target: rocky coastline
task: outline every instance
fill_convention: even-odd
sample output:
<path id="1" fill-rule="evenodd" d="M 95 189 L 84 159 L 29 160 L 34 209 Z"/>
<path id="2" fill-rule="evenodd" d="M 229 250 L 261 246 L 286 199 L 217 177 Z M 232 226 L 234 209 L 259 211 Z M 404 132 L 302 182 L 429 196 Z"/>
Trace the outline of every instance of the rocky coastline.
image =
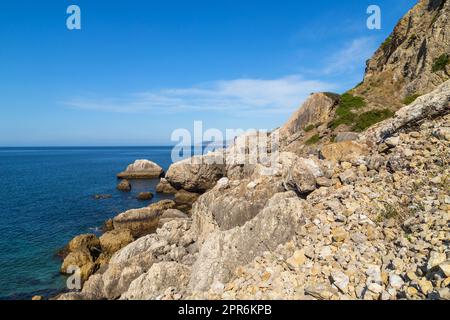
<path id="1" fill-rule="evenodd" d="M 105 233 L 99 237 L 88 234 L 75 237 L 69 245 L 60 271 L 67 274 L 70 265 L 80 268 L 83 285 L 81 290 L 61 294 L 57 300 L 123 299 L 262 299 L 345 300 L 450 299 L 450 93 L 449 66 L 434 72 L 433 60 L 449 50 L 450 3 L 443 0 L 441 6 L 428 7 L 429 0 L 421 0 L 399 23 L 391 37 L 394 41 L 382 46 L 368 63 L 366 77 L 361 85 L 342 95 L 327 93 L 314 93 L 282 127 L 269 133 L 246 134 L 240 137 L 228 148 L 174 163 L 166 172 L 158 165 L 148 160 L 138 160 L 118 176 L 120 190 L 130 191 L 134 179 L 161 179 L 155 192 L 173 195 L 173 199 L 160 201 L 139 209 L 125 211 L 106 223 Z M 246 163 L 245 159 L 260 150 L 260 135 L 279 139 L 279 152 L 271 155 L 272 163 Z M 422 49 L 416 42 L 406 45 L 414 33 L 416 41 L 426 41 L 428 53 L 422 60 L 422 70 L 398 72 Z M 414 91 L 422 94 L 409 104 L 404 101 Z M 395 82 L 396 94 L 391 93 L 392 83 L 380 81 L 386 77 Z M 421 32 L 422 25 L 433 22 L 428 33 Z M 403 26 L 407 21 L 416 21 L 407 31 Z"/>

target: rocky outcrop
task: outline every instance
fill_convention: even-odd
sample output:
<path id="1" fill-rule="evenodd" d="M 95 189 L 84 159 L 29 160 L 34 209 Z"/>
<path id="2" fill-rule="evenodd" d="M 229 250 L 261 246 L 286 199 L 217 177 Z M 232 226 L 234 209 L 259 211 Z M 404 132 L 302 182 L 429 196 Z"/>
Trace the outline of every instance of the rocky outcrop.
<path id="1" fill-rule="evenodd" d="M 160 181 L 156 187 L 156 191 L 157 193 L 170 194 L 174 194 L 178 191 L 172 186 L 171 186 L 169 182 L 165 178 L 161 178 Z"/>
<path id="2" fill-rule="evenodd" d="M 355 161 L 359 158 L 368 154 L 369 150 L 367 146 L 363 143 L 359 143 L 355 141 L 344 141 L 342 142 L 329 144 L 322 147 L 320 151 L 321 156 L 325 159 L 336 162 L 345 161 L 350 162 Z"/>
<path id="3" fill-rule="evenodd" d="M 153 194 L 150 192 L 140 192 L 137 197 L 138 200 L 145 201 L 151 200 L 153 198 Z"/>
<path id="4" fill-rule="evenodd" d="M 300 152 L 300 149 L 305 148 L 305 142 L 320 131 L 321 132 L 327 129 L 327 125 L 333 118 L 336 107 L 339 102 L 339 95 L 328 93 L 316 93 L 311 95 L 295 113 L 291 117 L 286 124 L 279 129 L 280 143 L 283 151 Z"/>
<path id="5" fill-rule="evenodd" d="M 181 220 L 189 219 L 189 216 L 187 215 L 183 212 L 177 209 L 168 209 L 162 214 L 159 220 L 158 227 L 159 228 L 161 228 L 164 224 L 174 220 L 182 219 Z"/>
<path id="6" fill-rule="evenodd" d="M 189 192 L 184 190 L 179 190 L 175 195 L 174 200 L 177 205 L 180 206 L 187 205 L 185 206 L 191 207 L 194 202 L 198 199 L 199 195 L 198 193 Z"/>
<path id="7" fill-rule="evenodd" d="M 365 140 L 374 143 L 378 143 L 382 142 L 396 133 L 400 130 L 410 128 L 418 125 L 426 119 L 432 118 L 446 114 L 450 112 L 450 80 L 441 85 L 431 93 L 418 98 L 415 102 L 410 105 L 399 110 L 392 119 L 383 122 L 369 129 L 362 135 L 361 140 Z"/>
<path id="8" fill-rule="evenodd" d="M 450 78 L 450 64 L 441 63 L 438 67 L 437 63 L 440 57 L 450 54 L 450 2 L 446 0 L 420 0 L 399 22 L 392 33 L 380 47 L 367 63 L 366 74 L 363 84 L 354 89 L 355 93 L 364 96 L 371 105 L 386 108 L 391 106 L 397 109 L 403 106 L 403 100 L 407 97 L 411 97 L 428 93 Z"/>
<path id="9" fill-rule="evenodd" d="M 319 165 L 310 159 L 301 158 L 292 153 L 282 153 L 280 156 L 280 161 L 282 165 L 282 175 L 283 185 L 287 191 L 294 191 L 301 195 L 307 195 L 316 189 L 317 185 L 316 178 L 322 177 L 324 175 Z"/>
<path id="10" fill-rule="evenodd" d="M 204 156 L 197 156 L 174 163 L 169 168 L 165 177 L 170 184 L 171 185 L 178 190 L 183 189 L 190 192 L 198 193 L 202 193 L 213 187 L 219 179 L 225 175 L 225 167 L 223 157 L 223 155 L 219 153 L 211 153 Z"/>
<path id="11" fill-rule="evenodd" d="M 160 166 L 153 162 L 148 160 L 136 160 L 134 163 L 129 165 L 126 170 L 118 174 L 117 177 L 120 179 L 150 179 L 159 178 L 164 175 L 164 170 Z"/>
<path id="12" fill-rule="evenodd" d="M 125 192 L 130 192 L 132 188 L 132 187 L 129 181 L 124 179 L 117 185 L 117 189 L 120 191 Z"/>
<path id="13" fill-rule="evenodd" d="M 243 225 L 226 231 L 216 231 L 208 237 L 201 248 L 197 262 L 193 265 L 190 286 L 191 290 L 206 290 L 216 283 L 225 284 L 230 278 L 235 268 L 250 262 L 259 255 L 268 250 L 274 250 L 277 246 L 290 240 L 296 231 L 305 221 L 308 212 L 306 203 L 298 198 L 294 193 L 282 193 L 274 195 L 264 209 L 254 218 Z"/>
<path id="14" fill-rule="evenodd" d="M 138 293 L 145 294 L 156 294 L 157 288 L 166 288 L 164 283 L 173 285 L 184 283 L 187 279 L 174 280 L 174 277 L 178 277 L 185 273 L 196 258 L 197 250 L 194 241 L 194 236 L 190 229 L 190 219 L 177 219 L 164 224 L 156 233 L 145 236 L 133 242 L 114 254 L 109 263 L 103 270 L 90 277 L 80 293 L 70 293 L 59 296 L 60 300 L 76 299 L 81 300 L 86 299 L 119 299 L 123 294 L 125 298 L 130 298 Z M 140 286 L 148 281 L 152 276 L 152 282 L 158 287 L 151 287 L 153 291 L 147 291 L 151 289 Z M 142 278 L 131 287 L 132 282 L 141 277 Z M 152 269 L 153 264 L 158 265 Z M 149 272 L 149 277 L 144 276 Z M 175 275 L 171 271 L 176 271 Z"/>
<path id="15" fill-rule="evenodd" d="M 113 225 L 115 230 L 129 230 L 133 236 L 133 237 L 137 238 L 150 233 L 155 232 L 158 225 L 160 216 L 164 213 L 165 210 L 174 208 L 175 204 L 173 200 L 162 200 L 162 201 L 152 204 L 149 206 L 144 208 L 136 209 L 129 210 L 122 213 L 113 218 Z"/>
<path id="16" fill-rule="evenodd" d="M 130 231 L 125 229 L 126 230 L 114 230 L 104 233 L 99 239 L 100 245 L 103 253 L 108 254 L 106 255 L 111 256 L 118 251 L 130 243 L 134 241 L 134 239 Z"/>
<path id="17" fill-rule="evenodd" d="M 268 177 L 254 180 L 249 179 L 229 181 L 222 181 L 214 188 L 200 197 L 193 207 L 192 213 L 196 232 L 199 244 L 203 243 L 210 233 L 216 230 L 229 230 L 235 227 L 243 225 L 257 215 L 264 207 L 273 194 L 283 190 L 280 180 Z"/>
<path id="18" fill-rule="evenodd" d="M 124 300 L 154 300 L 164 294 L 167 289 L 176 290 L 178 291 L 186 287 L 189 281 L 190 268 L 182 264 L 174 262 L 161 262 L 152 265 L 152 267 L 145 273 L 133 281 L 126 292 L 120 298 Z"/>
<path id="19" fill-rule="evenodd" d="M 90 252 L 84 249 L 85 250 L 79 250 L 69 253 L 64 260 L 61 267 L 61 272 L 65 274 L 73 274 L 79 270 L 79 274 L 82 280 L 85 281 L 94 273 L 96 269 L 96 265 L 92 256 Z"/>

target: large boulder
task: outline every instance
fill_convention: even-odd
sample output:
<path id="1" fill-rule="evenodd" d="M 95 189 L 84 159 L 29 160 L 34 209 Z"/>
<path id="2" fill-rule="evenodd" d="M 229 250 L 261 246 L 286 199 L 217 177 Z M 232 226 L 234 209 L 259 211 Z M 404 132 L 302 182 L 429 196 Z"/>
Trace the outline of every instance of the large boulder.
<path id="1" fill-rule="evenodd" d="M 178 190 L 183 189 L 187 191 L 198 193 L 202 193 L 213 187 L 219 179 L 225 175 L 225 168 L 223 154 L 219 153 L 212 153 L 202 156 L 195 156 L 175 163 L 170 166 L 165 177 L 172 186 Z"/>
<path id="2" fill-rule="evenodd" d="M 189 216 L 183 212 L 177 209 L 168 209 L 162 214 L 159 220 L 158 228 L 160 228 L 165 224 L 171 221 L 179 219 L 189 219 Z"/>
<path id="3" fill-rule="evenodd" d="M 151 200 L 153 198 L 153 194 L 150 192 L 140 192 L 137 197 L 138 200 L 145 201 Z"/>
<path id="4" fill-rule="evenodd" d="M 96 250 L 98 251 L 100 247 L 100 242 L 96 235 L 92 234 L 83 234 L 73 238 L 69 243 L 68 245 L 68 249 L 70 252 L 74 252 L 80 250 L 86 250 L 90 252 Z"/>
<path id="5" fill-rule="evenodd" d="M 230 181 L 226 186 L 218 183 L 216 187 L 201 196 L 193 206 L 192 213 L 194 223 L 194 227 L 198 236 L 198 243 L 201 244 L 206 237 L 213 231 L 217 229 L 222 230 L 228 230 L 237 226 L 241 226 L 254 217 L 262 210 L 272 195 L 283 190 L 280 180 L 269 176 L 256 180 L 247 179 Z"/>
<path id="6" fill-rule="evenodd" d="M 189 192 L 185 190 L 179 190 L 175 195 L 175 196 L 174 200 L 177 205 L 185 205 L 192 206 L 193 203 L 198 199 L 199 195 L 198 193 Z"/>
<path id="7" fill-rule="evenodd" d="M 205 241 L 199 253 L 199 257 L 193 266 L 190 282 L 190 289 L 197 291 L 204 291 L 209 289 L 214 282 L 225 283 L 229 280 L 236 267 L 248 264 L 256 257 L 269 250 L 274 250 L 278 245 L 283 244 L 290 240 L 299 228 L 304 225 L 311 209 L 304 200 L 299 199 L 294 192 L 274 194 L 263 210 L 255 217 L 243 225 L 226 231 L 215 231 Z"/>
<path id="8" fill-rule="evenodd" d="M 173 262 L 162 262 L 153 264 L 151 268 L 145 273 L 133 281 L 126 292 L 121 297 L 122 300 L 153 300 L 161 296 L 164 291 L 169 288 L 174 288 L 179 290 L 185 288 L 189 282 L 190 268 L 179 263 Z"/>
<path id="9" fill-rule="evenodd" d="M 156 187 L 156 191 L 157 193 L 168 194 L 174 194 L 178 191 L 172 186 L 171 186 L 169 182 L 165 178 L 161 178 L 160 181 Z"/>
<path id="10" fill-rule="evenodd" d="M 342 142 L 329 144 L 322 147 L 320 152 L 322 157 L 327 160 L 335 162 L 343 162 L 341 161 L 353 162 L 360 158 L 365 156 L 369 154 L 369 148 L 365 144 L 354 141 L 344 141 Z"/>
<path id="11" fill-rule="evenodd" d="M 126 170 L 118 174 L 117 177 L 121 179 L 152 179 L 161 177 L 164 173 L 164 170 L 157 164 L 151 161 L 147 160 L 136 160 L 134 163 L 129 165 Z"/>
<path id="12" fill-rule="evenodd" d="M 107 255 L 111 255 L 118 251 L 130 243 L 134 241 L 134 239 L 130 231 L 130 230 L 125 229 L 123 230 L 114 230 L 104 233 L 100 238 L 100 244 L 103 252 L 107 254 Z"/>
<path id="13" fill-rule="evenodd" d="M 117 189 L 120 191 L 125 192 L 130 192 L 132 188 L 132 187 L 129 181 L 125 179 L 124 179 L 117 185 Z"/>
<path id="14" fill-rule="evenodd" d="M 301 158 L 292 153 L 283 152 L 280 156 L 280 161 L 282 165 L 282 176 L 284 188 L 288 191 L 294 191 L 301 195 L 305 195 L 308 194 L 316 189 L 316 178 L 323 176 L 321 168 L 313 160 L 309 159 Z"/>
<path id="15" fill-rule="evenodd" d="M 165 210 L 174 208 L 175 204 L 173 200 L 162 200 L 147 207 L 138 209 L 132 209 L 124 212 L 120 214 L 113 218 L 113 223 L 114 229 L 118 230 L 122 230 L 126 229 L 130 231 L 133 237 L 137 238 L 155 231 L 158 225 L 160 216 L 164 213 Z"/>
<path id="16" fill-rule="evenodd" d="M 80 294 L 76 299 L 116 299 L 129 290 L 130 284 L 136 279 L 145 274 L 156 263 L 164 261 L 173 261 L 179 263 L 185 264 L 193 260 L 190 256 L 187 249 L 194 241 L 194 235 L 190 230 L 191 222 L 187 219 L 176 219 L 167 223 L 155 233 L 142 237 L 126 246 L 114 254 L 103 271 L 99 272 L 92 276 L 86 281 Z M 62 299 L 72 298 L 66 296 Z"/>
<path id="17" fill-rule="evenodd" d="M 93 258 L 88 250 L 84 249 L 80 249 L 73 252 L 70 252 L 64 260 L 61 267 L 61 273 L 68 274 L 72 274 L 78 270 L 82 281 L 86 281 L 96 270 L 96 265 Z"/>

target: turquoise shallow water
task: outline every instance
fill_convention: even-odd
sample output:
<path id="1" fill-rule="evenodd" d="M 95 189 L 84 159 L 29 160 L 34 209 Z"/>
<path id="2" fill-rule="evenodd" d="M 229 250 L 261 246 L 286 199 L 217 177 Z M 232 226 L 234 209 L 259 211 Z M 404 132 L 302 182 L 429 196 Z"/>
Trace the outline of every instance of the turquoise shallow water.
<path id="1" fill-rule="evenodd" d="M 137 159 L 147 159 L 157 162 L 166 170 L 170 164 L 171 147 L 137 147 L 119 148 L 0 148 L 0 175 L 1 179 L 0 194 L 0 299 L 28 299 L 36 294 L 47 295 L 55 294 L 64 288 L 65 278 L 58 273 L 61 261 L 54 254 L 74 236 L 83 233 L 98 232 L 104 221 L 127 209 L 143 207 L 151 202 L 136 201 L 136 195 L 141 191 L 155 191 L 157 180 L 136 181 L 132 182 L 133 189 L 131 193 L 121 193 L 115 189 L 117 183 L 116 174 L 125 169 L 127 165 Z M 97 200 L 93 199 L 94 194 L 112 194 L 112 199 Z M 162 197 L 155 194 L 154 203 Z"/>

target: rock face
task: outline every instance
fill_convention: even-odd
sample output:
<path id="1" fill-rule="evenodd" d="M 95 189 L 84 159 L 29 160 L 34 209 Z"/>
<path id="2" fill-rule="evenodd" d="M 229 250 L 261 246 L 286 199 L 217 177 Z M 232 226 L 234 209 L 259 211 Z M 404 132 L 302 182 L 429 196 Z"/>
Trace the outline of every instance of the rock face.
<path id="1" fill-rule="evenodd" d="M 165 200 L 152 204 L 147 207 L 139 209 L 134 209 L 124 212 L 113 218 L 113 224 L 115 230 L 123 230 L 125 229 L 130 231 L 133 237 L 137 238 L 150 233 L 155 232 L 158 225 L 160 216 L 164 213 L 165 210 L 173 208 L 176 204 L 170 200 Z"/>
<path id="2" fill-rule="evenodd" d="M 271 196 L 277 192 L 283 191 L 280 180 L 268 178 L 253 181 L 248 179 L 233 181 L 229 182 L 225 189 L 223 185 L 218 184 L 215 188 L 202 195 L 194 205 L 192 212 L 194 223 L 198 237 L 198 243 L 202 243 L 213 230 L 228 230 L 238 226 L 241 226 L 254 217 L 262 210 Z"/>
<path id="3" fill-rule="evenodd" d="M 155 264 L 144 274 L 132 282 L 126 292 L 120 298 L 124 300 L 152 300 L 157 298 L 169 288 L 179 290 L 187 286 L 189 280 L 190 270 L 187 266 L 173 262 L 162 262 Z"/>
<path id="4" fill-rule="evenodd" d="M 148 160 L 136 160 L 134 163 L 129 165 L 126 170 L 118 174 L 117 177 L 121 179 L 150 179 L 159 178 L 164 174 L 164 170 L 160 166 L 153 162 Z"/>
<path id="5" fill-rule="evenodd" d="M 328 93 L 314 93 L 306 101 L 291 117 L 286 124 L 279 129 L 280 141 L 283 148 L 287 151 L 292 151 L 297 149 L 304 144 L 305 141 L 317 132 L 317 128 L 324 125 L 326 126 L 331 120 L 333 118 L 335 109 L 339 101 L 339 95 Z"/>
<path id="6" fill-rule="evenodd" d="M 81 279 L 85 281 L 95 272 L 96 268 L 94 261 L 89 251 L 85 250 L 78 250 L 71 253 L 65 258 L 61 267 L 61 272 L 67 274 L 72 274 L 77 270 L 74 268 L 79 268 Z"/>
<path id="7" fill-rule="evenodd" d="M 414 103 L 409 106 L 403 108 L 396 113 L 395 117 L 387 121 L 381 123 L 376 126 L 369 129 L 362 135 L 361 140 L 366 140 L 372 143 L 379 143 L 388 138 L 400 130 L 410 128 L 415 126 L 427 118 L 431 118 L 441 116 L 448 113 L 450 109 L 450 80 L 441 85 L 431 93 L 418 98 Z"/>
<path id="8" fill-rule="evenodd" d="M 157 193 L 170 194 L 174 194 L 178 191 L 173 187 L 171 186 L 169 182 L 165 178 L 161 178 L 160 181 L 156 187 L 156 191 Z"/>
<path id="9" fill-rule="evenodd" d="M 300 227 L 304 218 L 303 215 L 307 215 L 306 204 L 293 193 L 284 193 L 273 196 L 264 209 L 254 218 L 242 226 L 225 231 L 216 231 L 209 236 L 203 245 L 196 263 L 193 265 L 190 287 L 194 291 L 198 290 L 203 291 L 209 289 L 213 283 L 217 282 L 222 283 L 226 283 L 230 278 L 235 268 L 250 262 L 256 257 L 266 251 L 275 249 L 278 245 L 286 242 L 292 238 L 295 233 L 296 228 Z"/>
<path id="10" fill-rule="evenodd" d="M 408 12 L 399 22 L 390 36 L 367 63 L 366 74 L 363 84 L 354 91 L 359 94 L 363 94 L 372 105 L 386 107 L 394 105 L 397 109 L 403 105 L 403 99 L 408 96 L 421 95 L 428 93 L 450 78 L 450 64 L 443 64 L 442 68 L 437 68 L 437 62 L 441 56 L 450 54 L 450 2 L 446 0 L 420 0 L 417 5 Z"/>
<path id="11" fill-rule="evenodd" d="M 103 253 L 105 253 L 110 256 L 124 247 L 135 240 L 129 230 L 113 230 L 103 234 L 99 239 L 100 245 Z"/>
<path id="12" fill-rule="evenodd" d="M 123 180 L 117 185 L 117 189 L 120 191 L 126 192 L 130 192 L 132 188 L 132 187 L 129 181 L 127 180 Z"/>
<path id="13" fill-rule="evenodd" d="M 165 178 L 175 189 L 183 189 L 190 192 L 201 193 L 206 191 L 214 186 L 218 180 L 224 176 L 225 172 L 225 167 L 223 157 L 223 155 L 217 154 L 209 154 L 211 155 L 197 156 L 172 164 L 169 168 Z"/>

